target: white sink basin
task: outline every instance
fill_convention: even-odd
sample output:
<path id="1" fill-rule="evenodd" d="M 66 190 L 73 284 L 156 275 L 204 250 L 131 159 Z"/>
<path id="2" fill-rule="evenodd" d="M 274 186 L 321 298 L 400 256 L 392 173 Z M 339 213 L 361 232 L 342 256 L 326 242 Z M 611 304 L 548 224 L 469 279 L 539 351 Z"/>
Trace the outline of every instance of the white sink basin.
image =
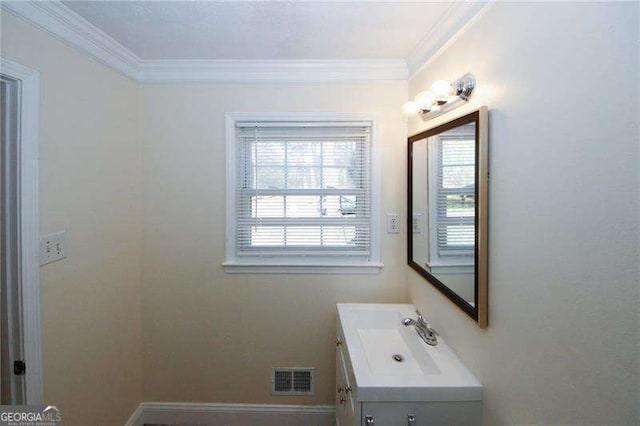
<path id="1" fill-rule="evenodd" d="M 478 401 L 482 399 L 482 388 L 477 379 L 473 376 L 443 339 L 438 337 L 438 346 L 429 346 L 420 339 L 412 326 L 407 327 L 402 324 L 402 319 L 407 317 L 416 318 L 415 308 L 408 304 L 337 304 L 338 313 L 358 390 L 359 398 L 371 401 Z"/>

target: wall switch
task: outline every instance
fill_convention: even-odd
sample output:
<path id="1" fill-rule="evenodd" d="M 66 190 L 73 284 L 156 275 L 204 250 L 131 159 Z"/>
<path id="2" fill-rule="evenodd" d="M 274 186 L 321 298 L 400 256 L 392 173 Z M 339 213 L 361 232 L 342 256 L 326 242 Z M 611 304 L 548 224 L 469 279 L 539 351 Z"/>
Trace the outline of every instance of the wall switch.
<path id="1" fill-rule="evenodd" d="M 421 221 L 423 216 L 419 213 L 413 213 L 412 224 L 412 229 L 414 234 L 418 234 L 422 232 Z"/>
<path id="2" fill-rule="evenodd" d="M 387 214 L 387 233 L 399 233 L 400 231 L 400 218 L 399 214 L 395 213 L 391 213 Z"/>
<path id="3" fill-rule="evenodd" d="M 40 265 L 44 265 L 67 257 L 67 242 L 66 231 L 57 232 L 40 237 Z"/>

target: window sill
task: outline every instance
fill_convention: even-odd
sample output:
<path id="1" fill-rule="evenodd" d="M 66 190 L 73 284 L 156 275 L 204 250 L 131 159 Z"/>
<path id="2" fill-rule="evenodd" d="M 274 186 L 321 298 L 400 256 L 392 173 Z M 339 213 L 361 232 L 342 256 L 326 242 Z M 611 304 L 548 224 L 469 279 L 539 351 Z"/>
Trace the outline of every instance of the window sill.
<path id="1" fill-rule="evenodd" d="M 366 262 L 349 264 L 339 263 L 318 263 L 296 264 L 283 262 L 277 263 L 256 263 L 231 261 L 227 261 L 222 264 L 226 273 L 233 274 L 378 274 L 384 264 L 377 262 Z"/>
<path id="2" fill-rule="evenodd" d="M 432 262 L 430 263 L 426 263 L 427 268 L 431 273 L 446 274 L 460 274 L 467 273 L 471 274 L 475 273 L 475 265 L 472 263 L 462 264 L 436 263 Z"/>

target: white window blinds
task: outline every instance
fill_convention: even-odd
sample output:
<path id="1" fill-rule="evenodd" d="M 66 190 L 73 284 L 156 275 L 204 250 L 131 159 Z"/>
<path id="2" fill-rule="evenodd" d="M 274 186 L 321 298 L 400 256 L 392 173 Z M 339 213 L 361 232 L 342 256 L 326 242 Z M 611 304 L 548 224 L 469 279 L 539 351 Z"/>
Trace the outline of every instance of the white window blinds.
<path id="1" fill-rule="evenodd" d="M 236 243 L 237 255 L 345 255 L 368 256 L 370 251 L 371 219 L 370 151 L 371 127 L 369 122 L 333 123 L 311 122 L 236 122 L 237 171 L 236 218 Z"/>
<path id="2" fill-rule="evenodd" d="M 453 136 L 441 135 L 438 152 L 439 157 L 437 203 L 437 243 L 439 255 L 462 255 L 473 254 L 475 242 L 475 140 L 473 135 L 465 136 L 461 135 Z"/>

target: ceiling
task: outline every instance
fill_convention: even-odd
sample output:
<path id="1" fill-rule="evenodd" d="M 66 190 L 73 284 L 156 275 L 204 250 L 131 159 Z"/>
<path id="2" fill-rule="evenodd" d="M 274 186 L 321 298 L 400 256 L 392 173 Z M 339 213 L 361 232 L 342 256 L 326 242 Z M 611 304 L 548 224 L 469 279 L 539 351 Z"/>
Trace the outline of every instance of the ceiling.
<path id="1" fill-rule="evenodd" d="M 331 1 L 63 1 L 64 4 L 143 60 L 195 59 L 210 60 L 230 59 L 263 60 L 350 59 L 405 59 L 438 23 L 444 21 L 454 2 L 399 1 L 387 2 L 355 1 L 337 2 Z"/>
<path id="2" fill-rule="evenodd" d="M 352 82 L 409 79 L 460 34 L 491 4 L 493 0 L 456 0 L 441 2 L 426 0 L 404 1 L 357 0 L 353 1 L 319 0 L 277 1 L 272 0 L 180 1 L 120 1 L 0 0 L 0 10 L 16 15 L 108 66 L 139 82 L 148 83 L 187 82 L 253 83 L 296 82 Z"/>

